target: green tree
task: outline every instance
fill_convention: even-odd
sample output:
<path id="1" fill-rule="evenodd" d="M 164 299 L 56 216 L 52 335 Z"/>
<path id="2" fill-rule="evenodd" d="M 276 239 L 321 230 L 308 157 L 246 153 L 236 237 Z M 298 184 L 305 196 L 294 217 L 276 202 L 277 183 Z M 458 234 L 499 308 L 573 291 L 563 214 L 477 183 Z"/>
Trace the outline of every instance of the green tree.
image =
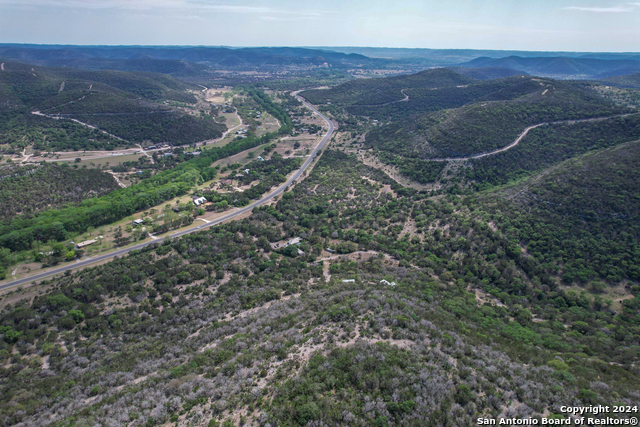
<path id="1" fill-rule="evenodd" d="M 81 322 L 84 320 L 85 316 L 83 312 L 79 310 L 70 310 L 68 313 L 69 316 L 74 320 L 76 324 Z"/>

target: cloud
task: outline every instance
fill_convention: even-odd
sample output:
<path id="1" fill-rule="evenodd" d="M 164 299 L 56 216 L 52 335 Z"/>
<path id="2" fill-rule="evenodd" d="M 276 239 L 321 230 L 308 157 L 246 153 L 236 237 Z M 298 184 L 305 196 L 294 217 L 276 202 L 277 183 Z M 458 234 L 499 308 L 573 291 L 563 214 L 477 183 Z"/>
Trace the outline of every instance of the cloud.
<path id="1" fill-rule="evenodd" d="M 150 11 L 179 10 L 193 13 L 204 12 L 214 12 L 236 14 L 248 14 L 265 15 L 264 19 L 290 16 L 300 18 L 313 19 L 331 12 L 318 10 L 290 9 L 282 9 L 265 6 L 236 5 L 222 4 L 218 2 L 203 0 L 0 0 L 0 5 L 28 8 L 35 7 L 47 7 L 82 10 L 131 10 Z"/>
<path id="2" fill-rule="evenodd" d="M 71 9 L 87 9 L 91 10 L 102 9 L 146 10 L 156 9 L 179 8 L 185 5 L 184 0 L 0 0 L 0 5 L 23 7 L 47 7 Z"/>
<path id="3" fill-rule="evenodd" d="M 573 10 L 586 12 L 599 13 L 627 13 L 633 11 L 633 7 L 616 6 L 612 7 L 587 7 L 572 6 L 568 7 L 564 7 L 563 10 Z M 639 5 L 640 3 L 630 3 L 630 5 Z"/>

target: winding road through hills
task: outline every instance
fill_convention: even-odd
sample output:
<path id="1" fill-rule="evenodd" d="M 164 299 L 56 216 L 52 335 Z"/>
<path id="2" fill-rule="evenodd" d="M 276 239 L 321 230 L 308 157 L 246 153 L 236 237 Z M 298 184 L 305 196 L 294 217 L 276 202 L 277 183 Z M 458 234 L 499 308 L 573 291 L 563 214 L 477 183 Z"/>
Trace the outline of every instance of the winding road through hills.
<path id="1" fill-rule="evenodd" d="M 331 137 L 334 130 L 334 124 L 324 115 L 298 95 L 299 91 L 291 93 L 308 108 L 324 120 L 328 125 L 328 130 L 326 134 L 312 151 L 304 163 L 287 181 L 265 196 L 247 206 L 197 227 L 155 239 L 150 241 L 114 251 L 110 253 L 83 260 L 75 263 L 16 280 L 0 285 L 0 290 L 10 288 L 72 270 L 88 266 L 92 264 L 111 259 L 115 257 L 124 255 L 132 251 L 141 249 L 151 244 L 162 243 L 164 240 L 179 237 L 211 227 L 233 219 L 250 211 L 254 208 L 260 206 L 281 194 L 294 182 L 299 179 Z"/>
<path id="2" fill-rule="evenodd" d="M 603 121 L 616 118 L 620 118 L 640 114 L 640 113 L 628 113 L 619 115 L 603 117 L 598 117 L 586 119 L 574 119 L 549 122 L 545 122 L 530 126 L 524 129 L 520 135 L 510 144 L 504 147 L 492 151 L 464 157 L 439 158 L 427 159 L 424 160 L 437 162 L 450 161 L 463 161 L 481 158 L 497 154 L 508 150 L 517 146 L 528 133 L 530 130 L 543 126 L 561 124 L 573 124 L 577 123 Z"/>

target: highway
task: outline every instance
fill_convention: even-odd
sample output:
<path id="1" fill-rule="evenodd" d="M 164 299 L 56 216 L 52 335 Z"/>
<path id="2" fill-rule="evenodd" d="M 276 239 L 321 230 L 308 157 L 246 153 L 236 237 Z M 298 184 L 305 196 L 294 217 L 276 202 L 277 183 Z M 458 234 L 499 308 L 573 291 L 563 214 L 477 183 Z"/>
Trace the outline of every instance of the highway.
<path id="1" fill-rule="evenodd" d="M 186 230 L 133 246 L 125 248 L 109 253 L 44 272 L 9 282 L 0 286 L 0 290 L 10 288 L 58 274 L 71 270 L 80 268 L 126 254 L 132 251 L 141 249 L 151 244 L 158 244 L 167 239 L 171 239 L 199 231 L 219 224 L 232 219 L 245 213 L 271 200 L 275 197 L 283 193 L 294 181 L 298 180 L 330 138 L 334 130 L 334 125 L 329 119 L 318 111 L 298 95 L 299 91 L 292 94 L 307 107 L 328 123 L 328 131 L 322 139 L 313 150 L 300 169 L 297 170 L 288 180 L 273 191 L 259 200 L 254 202 L 247 206 L 197 227 Z"/>

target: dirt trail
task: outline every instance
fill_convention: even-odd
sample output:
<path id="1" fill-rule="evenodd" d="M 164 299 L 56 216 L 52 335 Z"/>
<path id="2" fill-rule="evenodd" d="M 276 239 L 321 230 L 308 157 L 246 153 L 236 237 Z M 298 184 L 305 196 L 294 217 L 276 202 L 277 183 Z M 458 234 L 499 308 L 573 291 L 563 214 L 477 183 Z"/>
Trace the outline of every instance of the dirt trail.
<path id="1" fill-rule="evenodd" d="M 209 143 L 214 143 L 223 140 L 228 134 L 237 129 L 243 126 L 243 122 L 241 117 L 238 115 L 237 111 L 233 113 L 238 117 L 239 123 L 238 125 L 234 127 L 229 129 L 222 134 L 222 136 L 216 139 L 212 140 L 207 140 L 199 142 L 194 145 L 199 146 L 205 145 Z"/>
<path id="2" fill-rule="evenodd" d="M 39 111 L 32 111 L 31 114 L 45 117 L 50 118 L 56 120 L 65 119 L 70 120 L 86 127 L 97 130 L 111 137 L 119 140 L 125 142 L 130 143 L 126 139 L 119 137 L 101 129 L 89 124 L 70 117 L 63 117 L 51 115 L 46 114 Z"/>
<path id="3" fill-rule="evenodd" d="M 428 160 L 441 162 L 444 161 L 463 161 L 485 157 L 497 154 L 508 150 L 518 145 L 521 141 L 528 133 L 531 130 L 543 126 L 561 124 L 570 124 L 601 121 L 617 118 L 621 118 L 633 115 L 637 115 L 639 113 L 629 113 L 625 114 L 605 117 L 599 117 L 586 119 L 572 120 L 565 120 L 549 122 L 545 122 L 530 126 L 524 129 L 524 131 L 510 144 L 502 148 L 492 151 L 466 157 L 426 159 Z"/>
<path id="4" fill-rule="evenodd" d="M 404 98 L 399 100 L 393 101 L 388 102 L 380 104 L 359 105 L 355 105 L 355 106 L 366 107 L 378 107 L 390 105 L 396 103 L 409 101 L 409 97 L 404 91 L 407 89 L 402 89 L 401 92 L 404 96 Z"/>
<path id="5" fill-rule="evenodd" d="M 27 147 L 25 147 L 22 152 L 22 156 L 25 158 L 20 162 L 22 163 L 26 163 L 33 154 L 31 154 L 27 155 L 26 152 Z"/>
<path id="6" fill-rule="evenodd" d="M 143 154 L 148 158 L 150 159 L 151 164 L 155 164 L 154 163 L 153 157 L 149 155 L 147 151 L 145 151 L 141 145 L 142 144 L 136 144 L 140 149 L 142 153 Z"/>
<path id="7" fill-rule="evenodd" d="M 106 172 L 113 176 L 116 181 L 120 187 L 125 188 L 127 187 L 119 180 L 119 179 L 116 173 L 108 170 Z"/>

